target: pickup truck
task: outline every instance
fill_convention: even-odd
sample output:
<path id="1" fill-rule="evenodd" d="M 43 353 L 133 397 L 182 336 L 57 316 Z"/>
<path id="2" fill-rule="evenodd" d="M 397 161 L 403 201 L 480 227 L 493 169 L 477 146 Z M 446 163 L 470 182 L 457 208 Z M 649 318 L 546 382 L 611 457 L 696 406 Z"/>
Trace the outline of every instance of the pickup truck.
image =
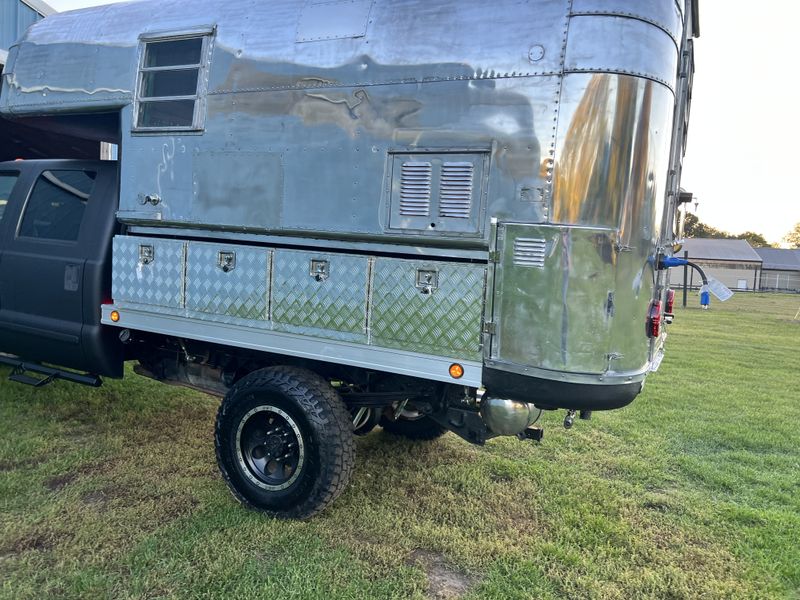
<path id="1" fill-rule="evenodd" d="M 278 517 L 307 518 L 323 509 L 345 488 L 354 465 L 354 436 L 377 427 L 415 439 L 433 439 L 449 431 L 476 445 L 501 435 L 540 440 L 542 411 L 565 409 L 564 423 L 632 403 L 664 355 L 665 325 L 672 318 L 667 266 L 675 266 L 675 218 L 691 97 L 696 0 L 587 1 L 381 0 L 258 3 L 223 0 L 144 0 L 53 15 L 33 25 L 10 50 L 0 92 L 0 114 L 26 125 L 117 145 L 119 161 L 20 161 L 0 164 L 0 361 L 12 367 L 11 380 L 38 387 L 59 379 L 92 386 L 123 375 L 127 360 L 140 375 L 222 396 L 214 433 L 218 466 L 235 496 L 246 505 Z"/>

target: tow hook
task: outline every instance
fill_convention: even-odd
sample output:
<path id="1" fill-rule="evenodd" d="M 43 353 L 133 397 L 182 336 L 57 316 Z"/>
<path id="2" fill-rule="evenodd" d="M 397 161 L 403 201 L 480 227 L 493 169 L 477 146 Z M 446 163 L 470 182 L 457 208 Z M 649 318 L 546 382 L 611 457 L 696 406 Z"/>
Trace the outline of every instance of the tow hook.
<path id="1" fill-rule="evenodd" d="M 592 416 L 592 410 L 580 410 L 579 414 L 575 409 L 568 410 L 563 423 L 565 429 L 570 429 L 573 425 L 577 413 L 579 416 L 580 420 L 591 420 Z"/>

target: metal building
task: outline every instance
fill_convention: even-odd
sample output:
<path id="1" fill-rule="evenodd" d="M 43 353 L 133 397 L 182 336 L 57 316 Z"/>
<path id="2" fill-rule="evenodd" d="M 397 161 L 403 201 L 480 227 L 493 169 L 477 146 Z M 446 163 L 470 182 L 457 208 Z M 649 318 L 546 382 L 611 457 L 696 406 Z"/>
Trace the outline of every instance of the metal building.
<path id="1" fill-rule="evenodd" d="M 89 141 L 80 137 L 54 133 L 50 130 L 47 122 L 43 120 L 11 121 L 0 119 L 0 161 L 13 160 L 20 158 L 28 159 L 43 158 L 95 158 L 99 156 L 100 146 L 97 141 Z M 57 11 L 41 0 L 0 0 L 0 76 L 8 59 L 8 51 L 30 26 Z"/>
<path id="2" fill-rule="evenodd" d="M 756 291 L 760 289 L 762 259 L 746 240 L 696 238 L 686 240 L 680 253 L 688 251 L 689 259 L 698 264 L 705 270 L 707 275 L 720 281 L 728 287 L 735 290 L 750 291 Z M 683 268 L 672 268 L 670 278 L 673 287 L 677 287 L 683 283 Z M 688 286 L 697 289 L 702 283 L 697 275 L 690 268 Z"/>
<path id="3" fill-rule="evenodd" d="M 800 292 L 800 249 L 758 248 L 756 251 L 763 261 L 762 272 L 760 284 L 762 290 L 784 291 L 791 292 Z"/>
<path id="4" fill-rule="evenodd" d="M 45 17 L 56 12 L 55 10 L 40 0 L 0 0 L 0 71 L 7 60 L 8 49 L 32 24 Z"/>

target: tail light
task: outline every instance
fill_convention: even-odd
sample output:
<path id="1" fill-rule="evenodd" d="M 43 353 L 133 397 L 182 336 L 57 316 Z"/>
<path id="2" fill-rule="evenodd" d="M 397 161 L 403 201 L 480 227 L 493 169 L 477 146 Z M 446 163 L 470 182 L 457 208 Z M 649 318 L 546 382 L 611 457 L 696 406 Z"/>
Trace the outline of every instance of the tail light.
<path id="1" fill-rule="evenodd" d="M 669 314 L 673 313 L 675 297 L 675 290 L 671 289 L 667 289 L 666 300 L 665 313 Z"/>
<path id="2" fill-rule="evenodd" d="M 663 312 L 662 311 L 662 301 L 654 301 L 651 305 L 647 322 L 647 333 L 648 337 L 653 338 L 659 337 L 661 330 Z"/>

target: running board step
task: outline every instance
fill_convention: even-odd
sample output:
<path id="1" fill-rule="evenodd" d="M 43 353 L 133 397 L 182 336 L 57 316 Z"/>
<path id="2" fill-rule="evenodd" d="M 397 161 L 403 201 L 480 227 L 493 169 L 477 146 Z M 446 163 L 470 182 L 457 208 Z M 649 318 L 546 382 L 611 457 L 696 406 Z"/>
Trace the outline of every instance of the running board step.
<path id="1" fill-rule="evenodd" d="M 27 375 L 23 372 L 13 372 L 9 377 L 9 381 L 10 381 L 34 387 L 44 387 L 55 380 L 52 376 L 44 378 L 38 378 Z"/>
<path id="2" fill-rule="evenodd" d="M 101 378 L 95 375 L 78 373 L 33 363 L 25 362 L 16 357 L 5 355 L 0 355 L 0 364 L 11 366 L 13 370 L 9 377 L 10 381 L 38 388 L 43 387 L 57 380 L 62 380 L 91 387 L 100 387 L 103 383 Z M 43 375 L 41 378 L 32 376 L 31 374 Z"/>

